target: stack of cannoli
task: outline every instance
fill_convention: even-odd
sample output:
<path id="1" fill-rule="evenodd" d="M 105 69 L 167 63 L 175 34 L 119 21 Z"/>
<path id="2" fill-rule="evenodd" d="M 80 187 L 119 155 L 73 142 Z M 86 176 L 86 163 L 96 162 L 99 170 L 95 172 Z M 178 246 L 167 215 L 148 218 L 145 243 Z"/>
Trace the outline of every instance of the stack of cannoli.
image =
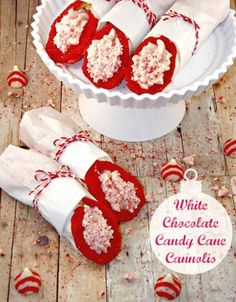
<path id="1" fill-rule="evenodd" d="M 51 224 L 61 236 L 66 237 L 80 253 L 97 264 L 105 264 L 113 260 L 121 250 L 121 235 L 119 229 L 119 222 L 130 220 L 137 216 L 145 202 L 145 198 L 142 186 L 136 178 L 113 162 L 108 154 L 101 150 L 90 137 L 88 131 L 80 130 L 75 122 L 53 109 L 45 107 L 29 111 L 25 113 L 20 125 L 20 138 L 31 150 L 24 149 L 10 145 L 6 149 L 0 156 L 0 187 L 14 198 L 29 206 L 31 206 Z"/>
<path id="2" fill-rule="evenodd" d="M 76 1 L 68 7 L 63 12 L 53 23 L 46 48 L 52 59 L 56 62 L 72 63 L 79 60 L 84 56 L 84 60 L 82 68 L 84 75 L 97 87 L 111 89 L 119 85 L 124 78 L 127 86 L 130 90 L 138 94 L 148 93 L 155 94 L 165 89 L 171 82 L 176 74 L 186 63 L 216 28 L 228 16 L 230 1 L 226 0 L 193 1 L 189 0 L 135 0 L 107 1 L 101 0 L 84 2 Z M 103 7 L 105 4 L 106 9 L 101 9 L 98 17 L 98 6 Z M 90 14 L 95 18 L 90 21 Z M 77 36 L 73 26 L 76 26 Z"/>
<path id="3" fill-rule="evenodd" d="M 76 249 L 87 258 L 98 264 L 104 264 L 109 262 L 119 254 L 121 247 L 121 236 L 115 215 L 105 207 L 103 203 L 95 199 L 82 185 L 76 178 L 67 166 L 61 166 L 54 160 L 33 150 L 27 150 L 11 145 L 9 145 L 0 157 L 0 187 L 14 198 L 29 206 L 34 207 L 36 211 L 44 217 L 57 231 L 62 236 L 69 240 Z"/>
<path id="4" fill-rule="evenodd" d="M 70 1 L 70 4 L 66 4 L 52 24 L 49 34 L 48 40 L 46 44 L 46 50 L 48 54 L 54 62 L 71 64 L 80 60 L 83 56 L 85 49 L 89 44 L 97 28 L 98 22 L 119 0 L 88 0 L 84 1 L 78 0 L 76 1 Z"/>
<path id="5" fill-rule="evenodd" d="M 129 65 L 126 71 L 126 83 L 129 89 L 138 94 L 148 93 L 155 94 L 163 90 L 172 80 L 174 76 L 187 62 L 214 30 L 227 16 L 229 12 L 229 0 L 212 0 L 204 1 L 178 0 L 162 17 L 152 30 L 148 34 L 147 36 L 137 48 L 130 60 Z"/>
<path id="6" fill-rule="evenodd" d="M 52 108 L 44 107 L 38 109 L 34 109 L 25 113 L 20 125 L 20 138 L 27 146 L 53 158 L 61 164 L 69 166 L 72 172 L 85 183 L 92 195 L 103 202 L 116 216 L 118 221 L 127 221 L 132 219 L 137 216 L 145 201 L 143 190 L 141 185 L 136 178 L 116 164 L 112 162 L 110 156 L 98 147 L 91 140 L 87 131 L 80 131 L 78 125 L 70 119 Z"/>

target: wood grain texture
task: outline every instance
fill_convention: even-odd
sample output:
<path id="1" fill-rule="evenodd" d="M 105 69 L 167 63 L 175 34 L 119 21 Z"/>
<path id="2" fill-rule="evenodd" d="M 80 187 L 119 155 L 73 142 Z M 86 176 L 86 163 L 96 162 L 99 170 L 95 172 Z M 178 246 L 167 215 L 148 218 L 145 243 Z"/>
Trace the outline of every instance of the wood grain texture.
<path id="1" fill-rule="evenodd" d="M 57 281 L 58 259 L 58 235 L 46 221 L 39 217 L 34 210 L 17 203 L 15 222 L 15 227 L 13 239 L 11 271 L 12 276 L 16 275 L 26 266 L 30 267 L 38 271 L 47 287 L 44 287 L 37 297 L 30 297 L 28 301 L 55 301 L 57 298 Z M 24 96 L 20 100 L 13 99 L 14 104 L 19 104 L 20 106 L 17 111 L 19 118 L 14 126 L 13 133 L 17 134 L 17 141 L 20 118 L 23 112 L 30 109 L 46 105 L 48 99 L 52 96 L 59 96 L 55 101 L 58 109 L 60 105 L 60 83 L 52 82 L 53 78 L 36 54 L 32 45 L 31 35 L 29 33 L 29 25 L 36 7 L 39 1 L 22 0 L 24 1 L 16 1 L 15 32 L 16 41 L 15 54 L 16 62 L 22 69 L 26 68 L 28 76 L 30 80 L 24 92 Z M 9 297 L 9 301 L 23 301 L 25 297 L 19 296 L 14 287 L 14 283 L 11 278 Z M 48 248 L 42 247 L 38 247 L 35 243 L 37 239 L 40 235 L 48 236 L 50 243 Z M 41 89 L 39 94 L 39 84 Z"/>
<path id="2" fill-rule="evenodd" d="M 0 154 L 9 143 L 19 145 L 19 123 L 22 115 L 25 111 L 42 106 L 50 105 L 73 118 L 78 122 L 81 128 L 90 130 L 92 138 L 119 164 L 138 177 L 144 185 L 147 202 L 140 215 L 133 221 L 121 224 L 121 229 L 123 236 L 123 248 L 121 254 L 110 264 L 105 267 L 99 267 L 78 254 L 66 240 L 60 239 L 54 229 L 31 209 L 15 201 L 4 192 L 1 192 L 0 207 L 0 245 L 5 256 L 0 256 L 0 301 L 19 302 L 23 301 L 52 302 L 147 302 L 164 301 L 154 295 L 153 285 L 156 279 L 168 271 L 157 259 L 151 249 L 149 239 L 149 227 L 151 218 L 155 210 L 164 199 L 179 191 L 179 184 L 164 183 L 160 176 L 160 168 L 167 161 L 173 158 L 183 164 L 183 157 L 196 153 L 196 163 L 194 167 L 204 179 L 203 191 L 214 197 L 216 193 L 213 189 L 214 184 L 224 185 L 231 189 L 233 195 L 220 200 L 227 210 L 235 229 L 236 183 L 236 161 L 223 156 L 223 142 L 228 138 L 236 135 L 235 85 L 236 77 L 236 68 L 235 64 L 219 82 L 200 96 L 192 99 L 189 103 L 186 116 L 179 128 L 163 138 L 143 143 L 123 143 L 105 137 L 95 132 L 81 118 L 79 110 L 79 96 L 56 80 L 49 72 L 38 56 L 32 43 L 30 24 L 37 5 L 41 2 L 37 0 L 1 0 L 0 9 L 1 38 L 0 69 Z M 232 246 L 228 255 L 218 267 L 206 274 L 191 276 L 178 275 L 184 285 L 181 295 L 175 302 L 202 302 L 217 301 L 235 302 L 235 287 L 236 274 L 235 267 L 236 239 L 233 238 Z M 19 295 L 14 288 L 12 277 L 26 266 L 30 266 L 41 274 L 43 284 L 40 294 L 26 298 Z M 15 63 L 27 71 L 30 80 L 22 97 L 9 96 L 6 78 Z M 50 240 L 49 246 L 39 247 L 35 243 L 39 235 L 46 235 Z M 131 282 L 124 279 L 125 273 L 134 273 L 138 280 Z M 220 96 L 224 96 L 226 103 L 222 104 L 216 101 Z M 235 8 L 235 1 L 231 0 L 231 7 Z M 104 299 L 99 296 L 102 292 L 106 293 Z"/>
<path id="3" fill-rule="evenodd" d="M 184 119 L 181 125 L 183 143 L 185 155 L 196 154 L 196 165 L 195 167 L 200 175 L 205 175 L 206 170 L 208 175 L 225 175 L 225 170 L 226 170 L 224 157 L 222 151 L 222 145 L 220 139 L 220 131 L 218 118 L 213 99 L 213 90 L 210 88 L 200 96 L 192 99 Z"/>
<path id="4" fill-rule="evenodd" d="M 234 237 L 231 248 L 227 255 L 219 265 L 213 270 L 206 273 L 202 275 L 202 279 L 203 295 L 204 301 L 210 301 L 210 300 L 218 302 L 223 301 L 234 301 L 235 297 L 235 284 L 228 280 L 236 280 L 235 257 L 236 242 Z M 224 186 L 228 188 L 232 193 L 231 188 L 230 179 L 227 177 L 219 177 L 217 178 L 207 178 L 203 183 L 203 189 L 204 193 L 208 194 L 215 198 L 224 206 L 228 213 L 231 219 L 232 224 L 235 231 L 235 213 L 234 202 L 232 196 L 228 196 L 223 198 L 216 197 L 216 191 L 213 190 L 214 185 L 218 185 L 220 187 Z"/>
<path id="5" fill-rule="evenodd" d="M 15 103 L 14 99 L 8 96 L 8 89 L 6 83 L 6 79 L 9 71 L 14 65 L 16 45 L 15 23 L 16 15 L 15 13 L 16 9 L 15 1 L 9 1 L 1 0 L 1 33 L 0 72 L 0 127 L 1 131 L 0 140 L 0 152 L 2 152 L 9 143 L 18 144 L 18 126 L 20 118 L 21 100 Z M 16 205 L 14 200 L 8 196 L 3 192 L 1 192 L 0 223 L 0 245 L 5 256 L 0 257 L 0 269 L 1 273 L 0 292 L 0 296 L 3 301 L 7 301 L 9 294 L 9 285 L 11 273 L 11 265 L 13 237 L 14 233 L 15 209 Z"/>
<path id="6" fill-rule="evenodd" d="M 216 102 L 219 119 L 220 130 L 221 134 L 221 142 L 222 146 L 228 139 L 236 137 L 236 106 L 235 102 L 236 90 L 234 84 L 236 80 L 236 64 L 234 64 L 232 68 L 226 73 L 216 85 L 214 85 L 215 97 L 216 100 L 223 97 L 225 99 L 225 103 Z M 230 157 L 225 157 L 227 168 L 227 174 L 232 175 L 236 175 L 236 164 L 235 159 L 229 158 Z"/>

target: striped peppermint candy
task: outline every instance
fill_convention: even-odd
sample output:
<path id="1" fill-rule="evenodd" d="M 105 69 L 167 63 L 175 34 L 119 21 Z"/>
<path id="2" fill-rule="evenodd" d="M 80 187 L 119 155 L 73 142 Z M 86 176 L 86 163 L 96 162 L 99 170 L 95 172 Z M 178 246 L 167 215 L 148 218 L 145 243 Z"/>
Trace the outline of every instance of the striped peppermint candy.
<path id="1" fill-rule="evenodd" d="M 181 283 L 179 279 L 172 274 L 168 274 L 165 276 L 163 276 L 157 279 L 156 283 L 154 287 L 156 295 L 167 300 L 173 300 L 179 296 L 181 291 Z"/>
<path id="2" fill-rule="evenodd" d="M 36 272 L 26 267 L 23 271 L 14 278 L 15 283 L 15 287 L 18 292 L 23 295 L 29 295 L 34 293 L 38 293 L 41 286 L 41 280 L 40 275 Z"/>
<path id="3" fill-rule="evenodd" d="M 162 177 L 165 181 L 174 182 L 181 181 L 179 180 L 183 179 L 184 174 L 184 170 L 182 166 L 177 163 L 175 159 L 172 159 L 171 161 L 163 165 L 160 172 Z"/>
<path id="4" fill-rule="evenodd" d="M 224 153 L 228 156 L 234 158 L 236 158 L 236 139 L 230 139 L 226 141 L 224 145 Z"/>
<path id="5" fill-rule="evenodd" d="M 27 85 L 28 81 L 28 79 L 25 73 L 20 70 L 20 69 L 16 64 L 13 68 L 13 69 L 9 74 L 7 78 L 7 82 L 10 87 L 13 88 L 21 88 Z"/>

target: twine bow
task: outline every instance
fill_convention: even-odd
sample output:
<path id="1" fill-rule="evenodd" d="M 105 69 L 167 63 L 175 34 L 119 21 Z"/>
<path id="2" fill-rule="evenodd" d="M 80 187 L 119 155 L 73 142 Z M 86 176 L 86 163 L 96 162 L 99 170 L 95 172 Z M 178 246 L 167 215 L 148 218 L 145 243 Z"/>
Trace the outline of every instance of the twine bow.
<path id="1" fill-rule="evenodd" d="M 175 11 L 169 10 L 170 11 L 166 13 L 162 16 L 165 17 L 161 20 L 165 21 L 175 18 L 179 18 L 188 23 L 193 25 L 195 32 L 196 41 L 192 55 L 194 55 L 198 47 L 199 41 L 199 33 L 200 27 L 194 20 L 189 17 L 179 13 Z"/>
<path id="2" fill-rule="evenodd" d="M 50 184 L 53 179 L 60 178 L 76 178 L 71 172 L 70 168 L 68 166 L 64 165 L 62 165 L 57 171 L 53 172 L 48 172 L 41 170 L 37 170 L 34 177 L 37 182 L 39 182 L 39 185 L 35 187 L 32 191 L 29 192 L 29 195 L 35 194 L 33 201 L 33 204 L 36 211 L 39 212 L 38 207 L 38 202 L 41 195 L 44 189 Z"/>
<path id="3" fill-rule="evenodd" d="M 69 144 L 70 144 L 77 141 L 86 142 L 92 142 L 91 138 L 90 140 L 89 132 L 85 130 L 81 130 L 77 134 L 73 136 L 68 138 L 66 137 L 61 137 L 60 139 L 56 139 L 53 143 L 58 149 L 55 155 L 55 158 L 54 158 L 57 162 L 60 158 L 60 157 Z"/>
<path id="4" fill-rule="evenodd" d="M 151 9 L 148 5 L 146 1 L 144 0 L 131 0 L 133 3 L 143 10 L 146 15 L 148 22 L 151 27 L 152 28 L 157 22 L 157 17 L 156 15 Z"/>

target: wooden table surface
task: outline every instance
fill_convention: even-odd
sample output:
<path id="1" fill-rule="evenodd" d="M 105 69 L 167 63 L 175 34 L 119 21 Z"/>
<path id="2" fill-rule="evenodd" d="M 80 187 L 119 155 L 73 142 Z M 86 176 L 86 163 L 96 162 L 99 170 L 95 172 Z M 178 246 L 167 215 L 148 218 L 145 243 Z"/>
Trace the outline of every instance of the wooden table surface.
<path id="1" fill-rule="evenodd" d="M 42 301 L 47 302 L 93 302 L 98 301 L 121 302 L 142 302 L 161 301 L 154 296 L 153 285 L 155 278 L 167 271 L 151 252 L 149 238 L 149 221 L 154 210 L 164 198 L 179 190 L 179 186 L 163 182 L 160 177 L 160 168 L 163 163 L 173 157 L 180 161 L 186 156 L 196 153 L 196 162 L 195 167 L 203 180 L 203 191 L 215 197 L 214 185 L 225 185 L 231 192 L 230 196 L 219 199 L 227 210 L 235 228 L 236 176 L 236 161 L 224 156 L 222 147 L 226 139 L 236 135 L 236 65 L 234 65 L 220 81 L 201 95 L 189 101 L 186 115 L 179 128 L 163 138 L 144 143 L 123 143 L 112 140 L 93 132 L 93 136 L 99 141 L 102 148 L 110 153 L 116 162 L 139 177 L 145 188 L 147 203 L 139 217 L 133 221 L 121 225 L 123 236 L 123 248 L 119 258 L 108 265 L 100 267 L 91 263 L 74 252 L 66 240 L 60 238 L 51 226 L 36 214 L 34 210 L 25 206 L 9 197 L 5 192 L 1 191 L 0 210 L 0 249 L 2 249 L 0 257 L 0 302 Z M 40 4 L 38 0 L 1 0 L 1 22 L 0 119 L 0 153 L 10 144 L 19 145 L 19 125 L 23 112 L 34 108 L 52 104 L 57 109 L 80 120 L 82 128 L 88 128 L 80 116 L 78 104 L 78 95 L 66 88 L 50 74 L 38 56 L 32 43 L 30 23 L 36 7 Z M 235 236 L 229 253 L 220 265 L 211 271 L 201 275 L 188 276 L 180 275 L 183 285 L 182 295 L 176 301 L 192 302 L 199 301 L 209 302 L 236 301 L 235 284 L 236 279 L 235 262 Z M 12 277 L 26 266 L 33 268 L 41 274 L 43 284 L 40 294 L 25 298 L 19 295 L 14 288 Z M 5 79 L 15 63 L 26 70 L 30 80 L 23 95 L 17 98 L 9 94 Z M 48 246 L 40 247 L 34 243 L 40 235 L 47 235 L 51 241 Z M 130 283 L 124 280 L 123 275 L 130 272 L 139 276 L 137 281 Z M 106 295 L 101 299 L 98 294 L 104 291 Z M 225 97 L 225 104 L 216 101 Z M 236 1 L 231 1 L 231 7 L 235 8 Z"/>

